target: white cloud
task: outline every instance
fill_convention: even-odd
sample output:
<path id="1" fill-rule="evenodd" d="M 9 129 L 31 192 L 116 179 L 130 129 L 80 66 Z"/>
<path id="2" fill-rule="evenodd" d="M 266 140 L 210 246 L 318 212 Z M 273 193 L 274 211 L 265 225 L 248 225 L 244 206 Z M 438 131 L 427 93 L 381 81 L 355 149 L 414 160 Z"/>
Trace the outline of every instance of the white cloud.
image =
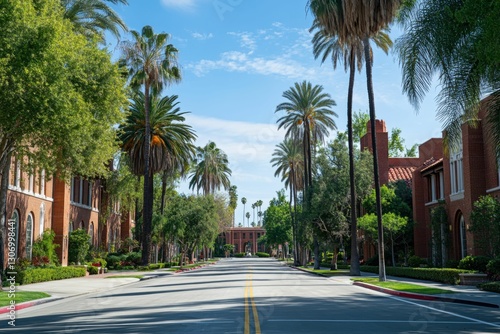
<path id="1" fill-rule="evenodd" d="M 198 40 L 205 40 L 213 38 L 213 34 L 211 33 L 202 33 L 194 32 L 193 34 L 192 32 L 192 37 Z"/>
<path id="2" fill-rule="evenodd" d="M 239 38 L 240 40 L 240 44 L 242 48 L 249 49 L 249 54 L 251 54 L 255 51 L 257 47 L 256 45 L 256 41 L 252 34 L 247 32 L 228 32 L 229 35 L 235 36 Z"/>
<path id="3" fill-rule="evenodd" d="M 194 72 L 195 75 L 202 76 L 211 71 L 216 70 L 224 70 L 230 72 L 241 72 L 265 75 L 278 75 L 294 79 L 298 78 L 305 79 L 309 79 L 314 78 L 317 74 L 316 69 L 312 68 L 308 68 L 296 61 L 292 60 L 285 56 L 281 56 L 268 58 L 260 57 L 251 57 L 251 55 L 237 51 L 231 51 L 229 52 L 223 52 L 219 60 L 201 60 L 194 64 L 187 65 L 186 68 Z"/>

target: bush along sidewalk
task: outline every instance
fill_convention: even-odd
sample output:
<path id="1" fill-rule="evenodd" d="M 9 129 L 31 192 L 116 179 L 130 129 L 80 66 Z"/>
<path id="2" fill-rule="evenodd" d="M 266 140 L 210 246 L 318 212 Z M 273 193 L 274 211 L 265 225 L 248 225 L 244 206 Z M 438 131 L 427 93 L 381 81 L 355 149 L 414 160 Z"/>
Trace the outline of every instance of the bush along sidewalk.
<path id="1" fill-rule="evenodd" d="M 445 268 L 418 268 L 396 267 L 386 267 L 386 274 L 391 276 L 404 277 L 423 280 L 433 281 L 448 284 L 455 285 L 459 283 L 460 279 L 459 274 L 462 273 L 473 273 L 476 271 L 470 270 L 455 269 Z M 380 272 L 378 266 L 360 266 L 360 270 L 366 272 L 377 274 Z"/>

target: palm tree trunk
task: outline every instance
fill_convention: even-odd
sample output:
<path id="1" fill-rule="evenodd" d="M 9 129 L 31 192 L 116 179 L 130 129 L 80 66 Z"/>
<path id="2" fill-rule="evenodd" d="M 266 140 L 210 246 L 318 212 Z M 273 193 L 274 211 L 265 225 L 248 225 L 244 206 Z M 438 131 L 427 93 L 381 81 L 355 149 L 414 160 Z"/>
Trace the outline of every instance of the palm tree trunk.
<path id="1" fill-rule="evenodd" d="M 384 248 L 381 201 L 380 186 L 379 173 L 376 129 L 376 125 L 375 123 L 376 119 L 373 88 L 372 77 L 372 63 L 370 55 L 370 48 L 368 35 L 363 39 L 366 68 L 367 86 L 369 103 L 370 123 L 371 127 L 373 158 L 374 178 L 374 182 L 376 198 L 376 208 L 378 232 L 378 242 L 379 264 L 379 281 L 386 281 L 385 263 L 384 256 Z"/>
<path id="2" fill-rule="evenodd" d="M 348 93 L 347 109 L 348 123 L 347 125 L 348 129 L 349 162 L 350 191 L 351 195 L 350 201 L 351 209 L 350 207 L 351 219 L 351 252 L 350 271 L 350 275 L 356 276 L 360 276 L 360 272 L 359 257 L 357 243 L 357 226 L 356 203 L 356 189 L 355 180 L 354 157 L 353 129 L 352 120 L 352 110 L 353 90 L 355 74 L 355 57 L 351 48 L 350 57 L 350 69 Z"/>
<path id="3" fill-rule="evenodd" d="M 149 86 L 146 82 L 145 87 L 145 127 L 144 150 L 144 178 L 143 211 L 143 236 L 142 259 L 142 265 L 146 266 L 150 263 L 151 241 L 152 207 L 152 192 L 150 195 L 150 183 L 152 183 L 150 176 L 149 166 L 150 146 L 150 97 Z"/>
<path id="4" fill-rule="evenodd" d="M 167 181 L 168 172 L 165 170 L 162 175 L 162 184 L 161 197 L 160 210 L 160 214 L 162 214 L 163 216 L 165 204 L 166 191 Z"/>

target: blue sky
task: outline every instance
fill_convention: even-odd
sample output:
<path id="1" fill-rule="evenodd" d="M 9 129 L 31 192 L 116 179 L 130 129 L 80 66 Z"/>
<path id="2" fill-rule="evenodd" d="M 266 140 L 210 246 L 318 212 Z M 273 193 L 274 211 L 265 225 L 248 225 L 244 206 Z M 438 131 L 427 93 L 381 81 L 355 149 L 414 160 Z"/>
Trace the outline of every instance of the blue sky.
<path id="1" fill-rule="evenodd" d="M 179 61 L 183 76 L 182 82 L 168 88 L 163 94 L 179 96 L 181 110 L 190 112 L 186 119 L 198 135 L 197 146 L 204 146 L 210 139 L 228 155 L 232 172 L 231 182 L 238 187 L 238 198 L 247 197 L 246 211 L 252 212 L 250 205 L 260 199 L 264 202 L 263 209 L 267 208 L 269 202 L 283 186 L 279 179 L 274 177 L 274 170 L 269 162 L 276 144 L 282 141 L 284 133 L 277 130 L 276 121 L 282 114 L 275 114 L 275 107 L 284 100 L 281 95 L 296 82 L 306 80 L 322 86 L 338 104 L 333 108 L 338 115 L 336 122 L 339 131 L 345 131 L 348 76 L 343 72 L 343 64 L 333 71 L 331 63 L 314 60 L 309 30 L 313 17 L 306 10 L 307 0 L 129 0 L 129 6 L 117 5 L 115 9 L 131 30 L 140 31 L 144 25 L 151 25 L 155 32 L 168 32 L 171 36 L 171 41 L 179 50 Z M 434 100 L 437 89 L 431 91 L 417 113 L 402 93 L 401 84 L 401 70 L 396 56 L 375 50 L 373 71 L 377 118 L 385 120 L 389 133 L 392 128 L 400 128 L 407 147 L 425 142 L 428 138 L 441 136 L 441 125 L 435 118 L 436 105 Z M 364 68 L 357 76 L 354 93 L 353 110 L 368 111 L 368 105 Z M 236 213 L 236 224 L 243 219 L 243 207 L 240 201 Z M 395 40 L 400 34 L 399 28 L 393 27 L 391 37 Z M 186 184 L 182 183 L 179 190 L 185 193 L 191 193 Z M 109 48 L 119 54 L 114 44 L 110 44 Z M 129 39 L 128 34 L 121 39 Z"/>

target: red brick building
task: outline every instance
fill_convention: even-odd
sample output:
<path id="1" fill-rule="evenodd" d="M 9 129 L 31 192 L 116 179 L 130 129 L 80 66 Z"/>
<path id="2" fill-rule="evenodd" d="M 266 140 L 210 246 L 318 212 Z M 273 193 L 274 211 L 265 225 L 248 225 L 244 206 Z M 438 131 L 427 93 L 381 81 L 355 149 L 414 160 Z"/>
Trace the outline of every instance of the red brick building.
<path id="1" fill-rule="evenodd" d="M 222 244 L 230 244 L 234 245 L 234 253 L 249 252 L 253 254 L 257 252 L 266 252 L 266 246 L 258 243 L 258 239 L 266 233 L 264 227 L 232 227 L 227 231 L 222 234 Z"/>
<path id="2" fill-rule="evenodd" d="M 438 264 L 445 264 L 447 260 L 458 260 L 468 255 L 478 255 L 479 253 L 474 244 L 475 239 L 473 234 L 469 231 L 469 219 L 474 203 L 480 196 L 490 194 L 498 199 L 500 195 L 500 170 L 493 146 L 489 144 L 484 118 L 486 112 L 483 101 L 479 115 L 479 122 L 477 127 L 471 127 L 466 124 L 462 125 L 462 138 L 460 147 L 446 155 L 442 152 L 423 149 L 419 151 L 424 162 L 414 173 L 413 203 L 414 207 L 414 217 L 416 224 L 414 241 L 415 245 L 415 255 L 429 259 Z M 431 210 L 441 204 L 446 212 L 446 221 L 439 226 L 432 228 L 431 223 Z"/>
<path id="3" fill-rule="evenodd" d="M 88 232 L 93 246 L 111 250 L 119 241 L 131 236 L 131 230 L 133 222 L 129 214 L 121 215 L 118 202 L 111 208 L 106 207 L 106 193 L 101 184 L 100 180 L 89 180 L 78 177 L 72 177 L 70 184 L 56 178 L 49 178 L 43 170 L 38 170 L 33 173 L 28 173 L 22 170 L 20 161 L 13 159 L 11 164 L 6 209 L 7 219 L 11 219 L 15 222 L 16 248 L 16 258 L 32 258 L 32 246 L 45 230 L 51 229 L 56 233 L 55 241 L 59 246 L 57 250 L 60 263 L 65 267 L 68 263 L 68 245 L 69 233 L 74 229 L 82 228 Z M 7 263 L 8 254 L 7 249 L 7 242 L 4 242 L 4 264 Z"/>

